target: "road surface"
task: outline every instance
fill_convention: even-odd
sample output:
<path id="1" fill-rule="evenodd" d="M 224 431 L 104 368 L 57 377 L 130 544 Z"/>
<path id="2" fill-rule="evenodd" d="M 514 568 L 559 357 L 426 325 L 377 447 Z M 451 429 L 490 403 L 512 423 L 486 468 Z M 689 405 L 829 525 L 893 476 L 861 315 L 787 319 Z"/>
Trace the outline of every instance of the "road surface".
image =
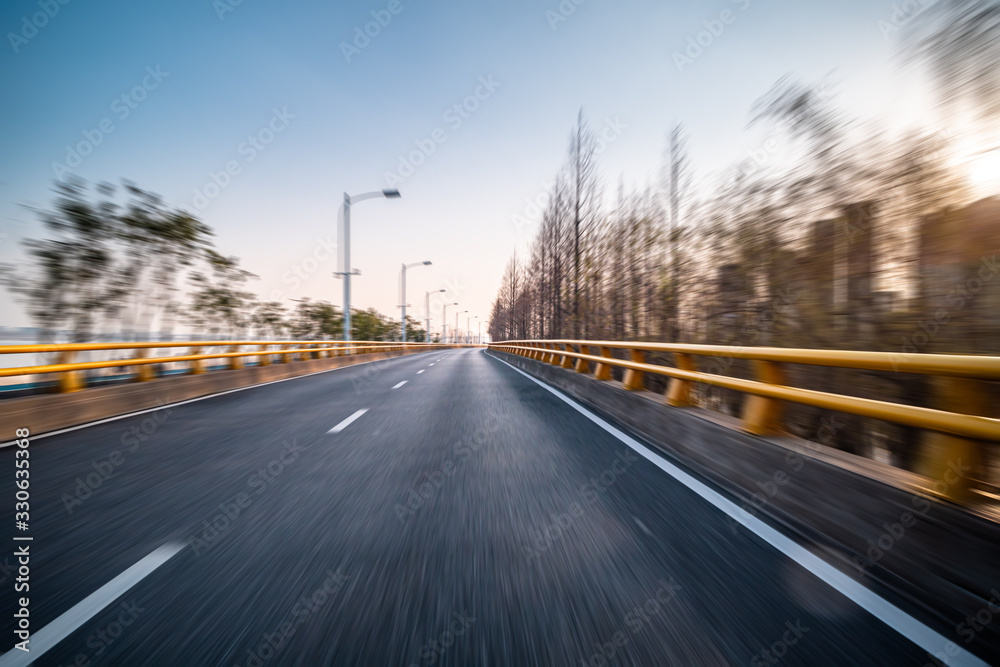
<path id="1" fill-rule="evenodd" d="M 924 665 L 926 652 L 761 539 L 544 387 L 479 349 L 417 354 L 265 385 L 31 441 L 30 616 L 33 647 L 51 646 L 34 665 L 302 665 L 772 665 Z M 13 555 L 0 563 L 3 650 L 14 644 Z M 13 499 L 14 448 L 1 450 L 0 498 Z M 0 506 L 3 525 L 14 526 L 13 500 Z M 15 650 L 0 657 L 0 665 L 17 664 Z"/>

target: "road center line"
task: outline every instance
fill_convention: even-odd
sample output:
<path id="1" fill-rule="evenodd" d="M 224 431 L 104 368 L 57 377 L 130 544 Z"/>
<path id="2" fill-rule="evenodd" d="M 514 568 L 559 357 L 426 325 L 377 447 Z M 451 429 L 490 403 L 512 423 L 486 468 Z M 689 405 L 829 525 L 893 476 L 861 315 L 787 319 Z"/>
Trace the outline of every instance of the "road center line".
<path id="1" fill-rule="evenodd" d="M 397 389 L 401 387 L 407 383 L 409 381 L 405 381 L 405 380 L 398 383 L 394 386 L 393 385 L 392 389 Z"/>
<path id="2" fill-rule="evenodd" d="M 31 652 L 25 652 L 15 648 L 0 656 L 0 667 L 19 667 L 29 665 L 72 633 L 179 552 L 185 547 L 185 543 L 168 543 L 158 548 L 55 619 L 31 636 L 28 646 Z"/>
<path id="3" fill-rule="evenodd" d="M 328 431 L 328 433 L 338 433 L 344 430 L 348 426 L 369 410 L 367 409 L 360 409 L 350 416 Z"/>
<path id="4" fill-rule="evenodd" d="M 417 371 L 417 374 L 421 374 L 423 373 L 425 369 L 420 369 L 422 370 Z"/>
<path id="5" fill-rule="evenodd" d="M 815 576 L 882 622 L 932 655 L 942 654 L 947 656 L 946 663 L 951 666 L 972 667 L 989 667 L 987 663 L 959 646 L 955 655 L 945 653 L 945 647 L 953 642 L 891 603 L 779 531 L 749 513 L 710 487 L 669 462 L 566 395 L 498 357 L 489 355 L 542 387 L 566 403 L 602 429 L 633 449 L 662 470 Z"/>

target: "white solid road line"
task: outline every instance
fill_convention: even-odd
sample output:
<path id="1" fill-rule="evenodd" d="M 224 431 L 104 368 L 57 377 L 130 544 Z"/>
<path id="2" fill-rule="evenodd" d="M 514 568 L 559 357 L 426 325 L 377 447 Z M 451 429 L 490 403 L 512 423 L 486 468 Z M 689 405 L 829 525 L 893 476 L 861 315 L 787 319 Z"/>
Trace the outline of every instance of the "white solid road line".
<path id="1" fill-rule="evenodd" d="M 29 652 L 25 652 L 15 648 L 0 656 L 0 667 L 17 667 L 29 665 L 68 636 L 183 549 L 186 545 L 182 543 L 168 543 L 158 548 L 38 631 L 33 634 L 28 644 Z"/>
<path id="2" fill-rule="evenodd" d="M 420 369 L 422 370 L 417 371 L 417 374 L 421 374 L 423 373 L 425 369 Z"/>
<path id="3" fill-rule="evenodd" d="M 393 386 L 392 389 L 397 389 L 401 387 L 407 383 L 409 381 L 404 381 L 406 380 L 402 381 Z"/>
<path id="4" fill-rule="evenodd" d="M 924 650 L 944 661 L 948 666 L 973 667 L 989 667 L 987 663 L 889 602 L 796 542 L 744 510 L 708 486 L 656 454 L 640 443 L 562 393 L 503 360 L 492 356 L 558 397 L 598 426 L 640 454 L 655 465 L 815 576 Z M 946 653 L 946 647 L 954 647 L 958 652 L 953 656 Z"/>
<path id="5" fill-rule="evenodd" d="M 344 430 L 348 426 L 369 410 L 367 409 L 360 409 L 350 416 L 328 431 L 328 433 L 338 433 Z"/>

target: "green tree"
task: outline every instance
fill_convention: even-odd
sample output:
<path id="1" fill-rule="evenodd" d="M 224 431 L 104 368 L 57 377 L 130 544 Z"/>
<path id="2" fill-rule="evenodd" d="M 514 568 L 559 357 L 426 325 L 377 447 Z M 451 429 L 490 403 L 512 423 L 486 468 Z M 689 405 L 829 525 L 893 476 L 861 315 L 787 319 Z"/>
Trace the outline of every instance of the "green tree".
<path id="1" fill-rule="evenodd" d="M 198 270 L 191 275 L 190 280 L 193 289 L 189 311 L 189 319 L 196 328 L 213 336 L 217 336 L 223 333 L 230 338 L 242 338 L 252 322 L 251 313 L 256 303 L 255 294 L 241 290 L 244 283 L 255 275 L 239 267 L 239 260 L 234 257 L 225 257 L 213 251 L 207 251 L 207 260 L 210 270 L 208 275 Z"/>

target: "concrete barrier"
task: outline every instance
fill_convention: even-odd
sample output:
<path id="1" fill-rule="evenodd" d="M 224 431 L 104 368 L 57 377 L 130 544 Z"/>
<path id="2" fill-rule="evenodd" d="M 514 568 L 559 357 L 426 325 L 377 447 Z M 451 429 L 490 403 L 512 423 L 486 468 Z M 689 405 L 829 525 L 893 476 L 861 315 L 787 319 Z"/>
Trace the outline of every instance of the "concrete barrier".
<path id="1" fill-rule="evenodd" d="M 108 418 L 158 407 L 168 404 L 260 384 L 363 363 L 377 361 L 426 351 L 419 349 L 409 351 L 382 352 L 296 361 L 231 370 L 215 370 L 199 375 L 172 375 L 148 381 L 87 389 L 71 393 L 49 394 L 2 400 L 0 405 L 0 443 L 14 438 L 15 429 L 28 428 L 33 436 Z"/>
<path id="2" fill-rule="evenodd" d="M 739 420 L 696 408 L 666 407 L 662 394 L 625 390 L 619 381 L 605 381 L 513 354 L 491 351 L 487 353 L 523 370 L 642 437 L 681 467 L 708 479 L 747 512 L 779 528 L 818 553 L 829 562 L 963 647 L 962 624 L 985 608 L 1000 584 L 1000 522 L 988 510 L 979 513 L 910 490 L 919 487 L 917 476 L 882 463 L 795 438 L 762 438 L 740 431 Z M 974 653 L 1000 658 L 1000 617 L 975 634 Z M 733 533 L 746 529 L 732 520 Z M 953 475 L 962 469 L 962 462 L 954 462 Z"/>

